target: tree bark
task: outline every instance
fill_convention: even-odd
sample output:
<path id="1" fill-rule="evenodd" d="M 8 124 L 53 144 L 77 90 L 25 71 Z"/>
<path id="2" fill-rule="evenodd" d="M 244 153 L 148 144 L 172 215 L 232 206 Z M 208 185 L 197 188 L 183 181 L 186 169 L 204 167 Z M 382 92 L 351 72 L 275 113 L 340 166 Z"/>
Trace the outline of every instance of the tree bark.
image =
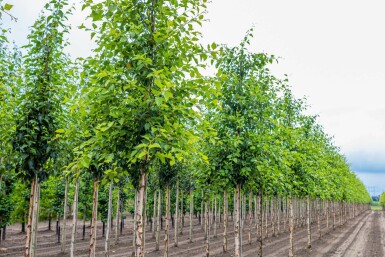
<path id="1" fill-rule="evenodd" d="M 260 230 L 258 234 L 259 248 L 259 256 L 262 257 L 263 255 L 263 194 L 261 188 L 259 191 L 258 201 L 259 200 L 258 206 L 259 210 L 259 220 L 258 222 L 259 226 L 259 230 Z"/>
<path id="2" fill-rule="evenodd" d="M 78 204 L 78 198 L 79 184 L 79 180 L 77 177 L 76 183 L 74 195 L 74 203 L 73 216 L 72 231 L 71 238 L 70 255 L 71 257 L 75 257 L 75 248 L 76 232 L 77 222 Z"/>
<path id="3" fill-rule="evenodd" d="M 116 206 L 116 218 L 115 235 L 115 245 L 117 245 L 119 241 L 119 232 L 120 216 L 120 190 L 118 187 L 118 192 Z"/>
<path id="4" fill-rule="evenodd" d="M 112 214 L 112 192 L 113 184 L 114 183 L 110 182 L 109 190 L 108 207 L 107 222 L 107 226 L 105 242 L 105 257 L 109 257 L 110 242 L 110 237 Z"/>
<path id="5" fill-rule="evenodd" d="M 235 238 L 235 257 L 242 257 L 241 252 L 241 241 L 240 236 L 242 228 L 241 227 L 241 214 L 240 210 L 241 210 L 240 206 L 241 196 L 241 186 L 242 185 L 238 184 L 236 186 L 236 192 L 235 207 L 234 212 L 235 210 L 235 232 L 234 230 Z"/>
<path id="6" fill-rule="evenodd" d="M 144 257 L 144 232 L 145 234 L 144 228 L 145 208 L 146 194 L 147 174 L 143 169 L 143 167 L 142 167 L 140 180 L 139 187 L 137 191 L 138 193 L 136 207 L 137 205 L 136 216 L 136 233 L 135 256 L 138 257 Z"/>
<path id="7" fill-rule="evenodd" d="M 169 225 L 170 207 L 170 188 L 169 184 L 167 184 L 166 189 L 166 214 L 165 219 L 166 223 L 165 228 L 165 237 L 164 242 L 165 246 L 164 251 L 164 257 L 168 257 L 169 245 Z"/>
<path id="8" fill-rule="evenodd" d="M 39 213 L 39 209 L 40 189 L 40 185 L 36 177 L 35 193 L 34 196 L 34 206 L 32 224 L 31 243 L 30 247 L 31 251 L 31 257 L 35 257 L 36 256 L 37 236 L 38 225 Z"/>
<path id="9" fill-rule="evenodd" d="M 205 257 L 209 257 L 210 255 L 210 227 L 209 206 L 210 206 L 209 203 L 210 202 L 207 198 L 205 206 L 205 222 L 206 232 L 205 239 L 206 237 L 205 246 L 206 244 L 205 253 Z"/>
<path id="10" fill-rule="evenodd" d="M 90 239 L 89 252 L 89 257 L 95 257 L 96 253 L 96 240 L 97 226 L 97 222 L 98 202 L 98 194 L 99 180 L 100 179 L 96 178 L 94 180 L 94 185 L 93 202 L 93 206 L 92 211 Z"/>
<path id="11" fill-rule="evenodd" d="M 160 238 L 161 222 L 161 218 L 162 214 L 161 209 L 161 189 L 159 189 L 158 196 L 158 206 L 157 215 L 157 219 L 156 226 L 157 224 L 156 235 L 156 241 L 155 250 L 158 251 L 159 251 Z"/>
<path id="12" fill-rule="evenodd" d="M 217 236 L 217 198 L 215 195 L 214 202 L 214 212 L 213 216 L 214 222 L 214 238 L 218 237 Z"/>
<path id="13" fill-rule="evenodd" d="M 84 205 L 83 216 L 83 221 L 82 236 L 82 240 L 85 240 L 85 235 L 86 221 L 87 211 L 87 207 L 88 206 Z"/>
<path id="14" fill-rule="evenodd" d="M 62 227 L 63 227 L 62 231 L 61 246 L 61 252 L 64 253 L 65 253 L 66 243 L 66 225 L 67 213 L 68 195 L 68 178 L 66 178 L 65 183 L 65 192 L 64 205 L 63 220 Z"/>
<path id="15" fill-rule="evenodd" d="M 311 209 L 310 200 L 310 196 L 308 193 L 307 200 L 307 209 L 306 207 L 307 213 L 307 248 L 310 249 L 311 249 Z"/>
<path id="16" fill-rule="evenodd" d="M 289 257 L 293 257 L 294 255 L 294 217 L 293 198 L 294 197 L 290 196 L 289 201 L 289 229 L 290 233 L 289 240 L 290 243 L 289 248 Z"/>
<path id="17" fill-rule="evenodd" d="M 177 181 L 176 184 L 176 199 L 175 214 L 175 218 L 174 235 L 174 246 L 177 247 L 178 247 L 178 226 L 179 208 L 179 181 Z"/>
<path id="18" fill-rule="evenodd" d="M 194 203 L 194 199 L 193 190 L 194 189 L 190 188 L 190 217 L 189 224 L 190 222 L 189 226 L 190 224 L 189 231 L 189 242 L 192 243 L 193 241 L 192 237 L 193 231 L 193 215 Z"/>
<path id="19" fill-rule="evenodd" d="M 223 223 L 224 227 L 223 238 L 223 252 L 227 252 L 228 248 L 228 237 L 227 233 L 228 221 L 228 197 L 227 190 L 224 190 L 224 203 L 223 210 L 224 214 Z"/>
<path id="20" fill-rule="evenodd" d="M 252 192 L 249 192 L 249 207 L 248 211 L 249 223 L 248 240 L 248 243 L 251 244 L 252 242 L 251 236 L 252 230 L 252 208 L 253 210 L 252 205 Z"/>
<path id="21" fill-rule="evenodd" d="M 184 192 L 182 189 L 181 196 L 181 203 L 180 220 L 180 226 L 179 224 L 180 228 L 180 235 L 183 235 L 184 223 Z"/>
<path id="22" fill-rule="evenodd" d="M 157 192 L 158 191 L 154 190 L 154 202 L 153 211 L 152 226 L 152 238 L 155 238 L 156 226 L 155 228 L 156 222 L 155 222 L 156 220 L 156 209 L 157 205 L 156 204 Z"/>
<path id="23" fill-rule="evenodd" d="M 31 245 L 32 229 L 32 225 L 34 209 L 35 196 L 36 188 L 36 184 L 37 180 L 35 177 L 32 181 L 31 185 L 30 200 L 29 210 L 28 214 L 27 227 L 26 239 L 24 256 L 26 257 L 30 257 L 31 255 L 31 251 L 30 247 Z"/>

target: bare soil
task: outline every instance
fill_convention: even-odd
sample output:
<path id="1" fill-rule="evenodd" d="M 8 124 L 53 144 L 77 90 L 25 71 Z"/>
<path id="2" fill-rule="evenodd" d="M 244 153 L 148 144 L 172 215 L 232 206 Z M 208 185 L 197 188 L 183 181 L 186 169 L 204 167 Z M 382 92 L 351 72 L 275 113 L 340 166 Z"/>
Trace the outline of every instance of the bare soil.
<path id="1" fill-rule="evenodd" d="M 381 211 L 368 211 L 353 219 L 348 221 L 342 226 L 338 226 L 334 230 L 330 227 L 326 230 L 326 221 L 322 225 L 322 238 L 318 237 L 316 224 L 312 224 L 312 249 L 306 249 L 307 239 L 306 227 L 298 228 L 294 231 L 296 257 L 335 257 L 378 257 L 385 256 L 385 213 Z M 205 249 L 204 233 L 196 218 L 194 220 L 193 243 L 189 243 L 188 233 L 188 217 L 186 217 L 183 232 L 179 237 L 179 247 L 174 247 L 174 229 L 170 230 L 169 257 L 204 257 Z M 60 257 L 69 256 L 70 240 L 70 220 L 67 220 L 67 253 L 60 253 L 60 245 L 57 241 L 56 231 L 48 231 L 46 221 L 39 224 L 37 256 L 42 257 Z M 23 256 L 25 234 L 20 233 L 20 223 L 7 227 L 7 239 L 0 244 L 0 256 Z M 265 238 L 263 244 L 263 257 L 280 257 L 288 256 L 289 242 L 289 236 L 287 231 L 283 232 L 283 226 L 281 223 L 281 233 L 272 238 L 269 230 L 269 238 Z M 114 226 L 112 232 L 110 257 L 132 256 L 133 246 L 132 220 L 126 220 L 126 224 L 116 246 L 114 242 Z M 211 228 L 210 249 L 211 256 L 220 257 L 230 257 L 234 255 L 234 246 L 233 225 L 230 218 L 229 226 L 228 243 L 229 252 L 222 253 L 223 236 L 223 225 L 218 226 L 216 239 L 213 235 L 213 228 Z M 246 221 L 243 236 L 243 256 L 258 256 L 259 243 L 256 239 L 255 228 L 253 224 L 252 243 L 248 245 L 248 225 Z M 85 241 L 82 238 L 82 224 L 78 225 L 77 231 L 76 252 L 77 257 L 88 257 L 89 235 L 90 228 L 87 222 Z M 164 232 L 161 232 L 160 251 L 155 251 L 155 241 L 150 230 L 150 226 L 147 226 L 146 239 L 146 257 L 163 256 L 164 242 Z M 104 239 L 102 235 L 102 227 L 101 222 L 98 226 L 97 249 L 97 256 L 104 256 Z"/>

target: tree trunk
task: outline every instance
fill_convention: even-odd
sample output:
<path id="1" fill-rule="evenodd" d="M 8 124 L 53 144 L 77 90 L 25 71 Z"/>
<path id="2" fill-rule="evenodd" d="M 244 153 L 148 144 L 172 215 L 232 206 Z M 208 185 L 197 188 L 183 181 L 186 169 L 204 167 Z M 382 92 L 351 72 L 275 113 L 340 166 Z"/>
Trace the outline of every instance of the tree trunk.
<path id="1" fill-rule="evenodd" d="M 225 190 L 224 193 L 224 203 L 223 210 L 224 214 L 223 223 L 224 227 L 223 238 L 223 252 L 227 252 L 228 248 L 228 237 L 227 233 L 228 221 L 228 197 L 227 190 Z"/>
<path id="2" fill-rule="evenodd" d="M 252 227 L 252 192 L 249 192 L 249 208 L 248 212 L 249 220 L 248 242 L 250 245 L 252 241 L 251 237 Z"/>
<path id="3" fill-rule="evenodd" d="M 161 222 L 161 218 L 162 214 L 161 209 L 161 191 L 159 188 L 158 197 L 158 206 L 157 215 L 157 219 L 156 226 L 157 224 L 156 235 L 156 241 L 155 250 L 158 251 L 159 251 L 160 238 Z"/>
<path id="4" fill-rule="evenodd" d="M 94 180 L 94 186 L 93 201 L 93 205 L 91 223 L 90 241 L 89 250 L 89 257 L 95 257 L 96 253 L 96 240 L 97 226 L 97 222 L 98 202 L 98 194 L 99 180 L 100 179 L 96 178 Z"/>
<path id="5" fill-rule="evenodd" d="M 144 223 L 145 211 L 146 191 L 147 177 L 147 173 L 142 170 L 141 169 L 141 174 L 139 186 L 138 191 L 137 189 L 138 194 L 137 198 L 136 223 L 137 223 L 136 228 L 136 239 L 135 252 L 136 252 L 135 256 L 138 257 L 144 257 Z"/>
<path id="6" fill-rule="evenodd" d="M 181 196 L 181 204 L 180 219 L 180 235 L 183 235 L 184 221 L 184 192 L 182 189 Z"/>
<path id="7" fill-rule="evenodd" d="M 290 242 L 289 249 L 289 257 L 293 257 L 294 255 L 294 217 L 293 198 L 294 197 L 290 196 L 289 201 L 289 229 L 290 233 L 289 242 Z"/>
<path id="8" fill-rule="evenodd" d="M 63 217 L 63 221 L 62 225 L 63 229 L 62 228 L 61 248 L 61 252 L 64 253 L 65 253 L 66 243 L 66 224 L 67 214 L 68 196 L 68 178 L 66 178 L 65 185 L 64 208 Z"/>
<path id="9" fill-rule="evenodd" d="M 52 216 L 50 212 L 48 215 L 48 230 L 51 231 L 51 226 Z"/>
<path id="10" fill-rule="evenodd" d="M 29 210 L 28 214 L 27 227 L 26 239 L 25 248 L 25 252 L 24 256 L 26 257 L 30 257 L 31 255 L 31 250 L 30 245 L 31 247 L 32 229 L 33 219 L 34 209 L 35 197 L 37 180 L 35 177 L 32 181 L 31 185 L 30 200 Z"/>
<path id="11" fill-rule="evenodd" d="M 319 238 L 320 240 L 322 237 L 321 226 L 320 221 L 321 205 L 321 203 L 319 199 L 317 201 L 317 224 L 318 228 Z"/>
<path id="12" fill-rule="evenodd" d="M 165 237 L 164 241 L 165 245 L 164 250 L 164 257 L 168 257 L 169 243 L 169 224 L 170 206 L 170 188 L 169 184 L 167 184 L 166 189 L 166 210 L 165 223 L 166 221 L 165 230 Z"/>
<path id="13" fill-rule="evenodd" d="M 76 182 L 75 190 L 74 195 L 74 202 L 73 217 L 72 230 L 71 239 L 70 252 L 70 256 L 73 257 L 75 256 L 75 248 L 76 232 L 77 222 L 78 204 L 78 197 L 79 183 L 79 179 L 77 179 Z"/>
<path id="14" fill-rule="evenodd" d="M 307 200 L 307 209 L 306 207 L 307 213 L 307 248 L 310 249 L 311 249 L 311 209 L 310 200 L 310 196 L 308 193 Z"/>
<path id="15" fill-rule="evenodd" d="M 156 221 L 155 223 L 156 217 L 156 209 L 157 205 L 156 204 L 157 192 L 158 191 L 154 190 L 154 202 L 153 211 L 152 226 L 152 238 L 155 238 L 155 234 L 156 228 L 155 229 Z"/>
<path id="16" fill-rule="evenodd" d="M 38 181 L 36 184 L 35 190 L 34 201 L 34 205 L 33 218 L 32 227 L 31 246 L 30 245 L 31 253 L 31 257 L 35 257 L 36 256 L 37 238 L 38 224 L 39 216 L 39 212 L 40 192 L 40 185 Z"/>
<path id="17" fill-rule="evenodd" d="M 205 206 L 205 221 L 206 233 L 205 237 L 206 239 L 205 246 L 206 244 L 205 253 L 205 257 L 209 257 L 210 255 L 210 229 L 209 207 L 209 202 L 210 202 L 207 198 Z"/>
<path id="18" fill-rule="evenodd" d="M 214 222 L 214 238 L 218 237 L 217 236 L 217 198 L 215 195 L 214 202 L 214 212 L 213 216 Z"/>
<path id="19" fill-rule="evenodd" d="M 174 246 L 177 247 L 178 247 L 178 223 L 179 212 L 178 214 L 179 208 L 179 181 L 177 181 L 176 184 L 176 199 L 175 214 L 175 218 L 174 235 Z"/>
<path id="20" fill-rule="evenodd" d="M 118 192 L 116 206 L 116 219 L 115 236 L 115 245 L 117 245 L 119 241 L 119 227 L 120 221 L 119 223 L 120 219 L 120 190 L 118 187 Z"/>
<path id="21" fill-rule="evenodd" d="M 136 214 L 137 212 L 137 204 L 138 192 L 139 191 L 135 190 L 135 194 L 134 207 L 133 224 L 133 242 L 132 240 L 134 250 L 132 254 L 134 256 L 136 256 L 135 252 L 136 246 L 136 234 L 137 218 Z"/>
<path id="22" fill-rule="evenodd" d="M 263 197 L 262 190 L 259 190 L 258 202 L 259 214 L 259 218 L 258 222 L 260 231 L 259 231 L 258 235 L 259 247 L 259 256 L 262 257 L 263 255 Z"/>
<path id="23" fill-rule="evenodd" d="M 200 219 L 201 229 L 204 230 L 204 222 L 202 222 L 202 221 L 204 217 L 204 204 L 203 195 L 203 191 L 202 189 L 201 200 L 201 209 L 200 211 L 201 217 Z"/>
<path id="24" fill-rule="evenodd" d="M 110 235 L 112 215 L 112 192 L 113 184 L 111 181 L 109 188 L 108 208 L 107 221 L 107 228 L 105 242 L 105 257 L 109 257 L 109 251 L 110 245 L 109 243 L 110 239 Z"/>
<path id="25" fill-rule="evenodd" d="M 190 217 L 189 224 L 190 222 L 189 226 L 190 224 L 189 231 L 189 242 L 192 243 L 193 241 L 192 237 L 193 229 L 193 215 L 194 203 L 194 199 L 193 190 L 194 189 L 190 188 Z"/>
<path id="26" fill-rule="evenodd" d="M 240 205 L 241 197 L 241 185 L 239 184 L 236 185 L 236 189 L 235 208 L 234 207 L 235 215 L 235 232 L 234 230 L 235 238 L 235 257 L 242 257 L 241 252 L 241 241 L 240 236 L 242 228 L 241 227 L 241 209 Z"/>
<path id="27" fill-rule="evenodd" d="M 83 221 L 82 236 L 82 240 L 85 240 L 85 235 L 86 221 L 87 211 L 87 207 L 88 206 L 84 205 L 83 216 Z"/>

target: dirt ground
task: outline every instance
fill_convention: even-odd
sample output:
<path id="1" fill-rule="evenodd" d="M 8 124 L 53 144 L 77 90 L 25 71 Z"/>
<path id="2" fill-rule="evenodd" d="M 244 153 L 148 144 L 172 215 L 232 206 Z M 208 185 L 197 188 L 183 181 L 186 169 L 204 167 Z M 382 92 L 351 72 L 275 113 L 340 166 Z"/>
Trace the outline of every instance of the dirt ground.
<path id="1" fill-rule="evenodd" d="M 307 236 L 305 227 L 297 229 L 294 236 L 295 240 L 295 251 L 297 257 L 333 257 L 378 257 L 385 256 L 385 214 L 381 211 L 367 211 L 367 212 L 349 221 L 344 226 L 334 229 L 326 229 L 324 221 L 322 232 L 322 239 L 318 237 L 316 223 L 312 227 L 312 250 L 306 250 Z M 198 221 L 194 219 L 193 243 L 189 243 L 188 234 L 188 219 L 186 216 L 183 236 L 180 235 L 178 248 L 174 246 L 174 229 L 170 231 L 169 257 L 203 257 L 205 252 L 204 236 Z M 67 227 L 67 250 L 66 254 L 61 254 L 55 231 L 47 231 L 47 223 L 39 223 L 37 257 L 59 257 L 69 256 L 70 238 L 70 226 Z M 18 224 L 7 227 L 7 240 L 0 243 L 0 256 L 23 256 L 23 249 L 25 234 L 20 233 L 20 225 Z M 288 232 L 283 232 L 281 224 L 281 233 L 277 236 L 264 239 L 263 252 L 263 257 L 280 257 L 288 256 L 289 240 Z M 131 256 L 133 250 L 132 235 L 132 226 L 127 226 L 132 223 L 126 220 L 126 225 L 117 245 L 114 244 L 114 231 L 112 232 L 111 247 L 111 257 Z M 228 243 L 229 250 L 226 254 L 222 252 L 223 236 L 223 227 L 219 225 L 216 239 L 211 234 L 210 245 L 211 256 L 229 257 L 233 255 L 234 244 L 233 225 L 230 220 L 229 229 Z M 89 228 L 87 223 L 85 240 L 81 240 L 82 224 L 79 224 L 77 231 L 76 252 L 77 257 L 88 257 L 89 235 Z M 253 226 L 252 243 L 248 245 L 248 227 L 246 223 L 243 238 L 243 256 L 257 256 L 259 246 L 256 240 L 255 228 Z M 163 256 L 164 242 L 164 233 L 161 233 L 160 251 L 155 251 L 155 240 L 151 238 L 151 231 L 147 230 L 146 235 L 146 257 Z M 97 256 L 104 256 L 104 239 L 102 235 L 102 225 L 98 225 L 99 233 L 97 239 Z M 213 234 L 213 228 L 210 233 Z"/>

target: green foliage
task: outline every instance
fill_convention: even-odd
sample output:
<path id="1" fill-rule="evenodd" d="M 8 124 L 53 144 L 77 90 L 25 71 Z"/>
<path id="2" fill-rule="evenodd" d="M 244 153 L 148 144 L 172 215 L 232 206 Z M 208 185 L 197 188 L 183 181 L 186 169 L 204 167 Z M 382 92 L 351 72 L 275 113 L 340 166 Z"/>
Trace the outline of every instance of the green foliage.
<path id="1" fill-rule="evenodd" d="M 25 69 L 22 80 L 19 86 L 21 90 L 18 101 L 18 107 L 16 110 L 17 121 L 16 126 L 16 131 L 13 138 L 13 144 L 15 149 L 18 153 L 18 162 L 17 169 L 20 177 L 27 180 L 32 180 L 35 176 L 41 180 L 46 178 L 48 175 L 44 167 L 48 159 L 55 157 L 55 146 L 53 140 L 62 108 L 60 104 L 60 93 L 61 89 L 66 82 L 68 59 L 63 53 L 63 49 L 67 43 L 63 39 L 69 28 L 65 24 L 68 13 L 65 13 L 63 9 L 67 2 L 65 1 L 52 1 L 45 6 L 46 13 L 42 14 L 32 27 L 30 35 L 28 36 L 29 44 L 24 47 L 28 53 L 23 60 L 23 66 Z"/>

